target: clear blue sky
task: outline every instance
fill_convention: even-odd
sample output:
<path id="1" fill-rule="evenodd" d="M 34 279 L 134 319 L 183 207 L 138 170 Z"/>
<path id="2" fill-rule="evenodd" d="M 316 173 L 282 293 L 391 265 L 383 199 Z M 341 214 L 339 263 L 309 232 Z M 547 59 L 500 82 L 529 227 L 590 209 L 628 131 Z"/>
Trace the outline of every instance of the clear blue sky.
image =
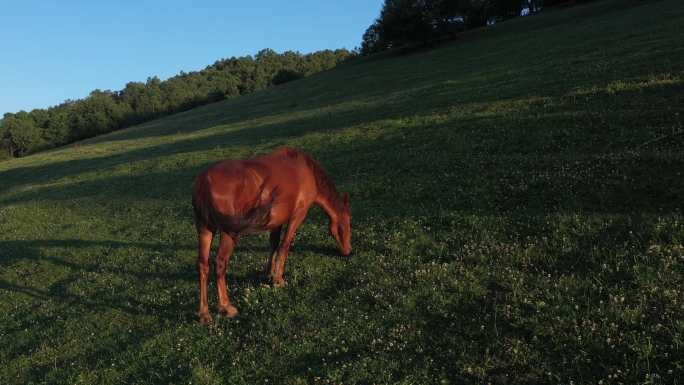
<path id="1" fill-rule="evenodd" d="M 0 0 L 0 114 L 48 107 L 70 99 L 84 98 L 93 89 L 120 90 L 129 81 L 143 81 L 149 76 L 170 77 L 182 70 L 187 72 L 200 69 L 220 58 L 253 54 L 266 47 L 279 51 L 294 50 L 306 53 L 322 49 L 351 48 L 360 45 L 362 34 L 379 13 L 382 0 L 356 0 L 334 1 L 329 0 L 197 1 L 122 0 L 116 1 Z"/>

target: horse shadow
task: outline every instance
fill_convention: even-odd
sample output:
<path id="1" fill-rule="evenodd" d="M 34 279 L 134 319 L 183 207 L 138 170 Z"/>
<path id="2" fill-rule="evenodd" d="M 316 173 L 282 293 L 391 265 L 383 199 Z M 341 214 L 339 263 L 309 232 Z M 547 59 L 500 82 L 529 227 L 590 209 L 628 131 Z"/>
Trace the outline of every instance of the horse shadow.
<path id="1" fill-rule="evenodd" d="M 101 240 L 62 239 L 64 240 L 30 240 L 0 241 L 0 268 L 20 270 L 21 279 L 15 280 L 0 279 L 0 291 L 26 295 L 38 301 L 49 301 L 66 306 L 77 306 L 88 312 L 114 309 L 132 315 L 149 315 L 153 314 L 157 317 L 189 321 L 195 319 L 195 292 L 188 296 L 188 300 L 180 303 L 162 304 L 139 297 L 135 292 L 120 290 L 114 294 L 93 296 L 75 292 L 69 289 L 86 275 L 103 274 L 118 278 L 140 282 L 161 281 L 173 282 L 184 287 L 194 287 L 197 277 L 193 258 L 188 261 L 186 268 L 163 271 L 140 269 L 124 264 L 107 264 L 94 258 L 92 264 L 72 260 L 51 249 L 58 248 L 92 248 L 96 250 L 107 248 L 115 259 L 117 248 L 137 248 L 144 249 L 163 255 L 170 255 L 177 250 L 179 246 L 165 243 L 129 242 Z M 246 273 L 228 273 L 232 281 L 239 285 L 232 285 L 233 289 L 248 287 L 254 288 L 264 286 L 267 282 L 259 270 L 255 269 Z M 316 244 L 299 244 L 293 245 L 291 253 L 315 254 L 331 258 L 341 258 L 334 247 Z M 41 286 L 40 280 L 35 280 L 36 284 L 31 283 L 39 265 L 50 265 L 65 272 L 64 277 L 54 281 L 46 286 Z M 264 263 L 271 250 L 268 245 L 256 245 L 254 240 L 243 249 L 250 254 L 263 255 Z M 183 247 L 189 255 L 194 255 L 194 249 L 188 246 Z"/>
<path id="2" fill-rule="evenodd" d="M 147 282 L 157 280 L 186 283 L 194 280 L 194 269 L 167 271 L 156 271 L 139 269 L 123 264 L 110 265 L 93 257 L 93 263 L 77 262 L 50 249 L 57 248 L 93 248 L 97 250 L 109 249 L 115 259 L 117 249 L 134 247 L 152 250 L 167 255 L 171 255 L 171 249 L 179 246 L 159 243 L 99 241 L 72 239 L 64 240 L 36 240 L 0 241 L 0 268 L 17 270 L 18 279 L 8 280 L 0 278 L 0 290 L 12 293 L 19 293 L 33 298 L 38 301 L 49 301 L 59 305 L 79 307 L 88 312 L 114 309 L 132 315 L 152 314 L 172 318 L 182 313 L 189 313 L 187 306 L 181 304 L 180 313 L 178 304 L 162 304 L 143 299 L 121 287 L 112 289 L 112 293 L 98 292 L 94 295 L 81 294 L 71 288 L 80 280 L 90 275 L 105 275 L 124 282 L 128 281 Z M 45 285 L 36 276 L 40 270 L 44 270 L 46 264 L 63 272 L 63 277 Z"/>

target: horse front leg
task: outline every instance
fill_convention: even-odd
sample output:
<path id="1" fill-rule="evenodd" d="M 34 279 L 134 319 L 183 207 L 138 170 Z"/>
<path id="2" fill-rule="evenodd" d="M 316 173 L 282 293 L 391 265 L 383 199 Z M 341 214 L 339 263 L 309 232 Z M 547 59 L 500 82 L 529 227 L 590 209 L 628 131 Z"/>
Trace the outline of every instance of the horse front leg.
<path id="1" fill-rule="evenodd" d="M 285 264 L 287 260 L 289 252 L 289 249 L 293 241 L 298 228 L 304 220 L 308 211 L 308 208 L 296 211 L 289 220 L 286 233 L 278 248 L 277 252 L 274 256 L 275 260 L 272 262 L 271 279 L 273 287 L 279 288 L 280 287 L 284 287 L 286 283 L 283 277 L 285 268 Z"/>
<path id="2" fill-rule="evenodd" d="M 236 308 L 230 304 L 229 298 L 227 293 L 226 276 L 226 272 L 229 264 L 230 258 L 235 246 L 235 239 L 230 235 L 222 231 L 220 239 L 219 246 L 216 256 L 216 276 L 219 304 L 218 308 L 220 313 L 232 318 L 237 315 L 238 312 Z"/>
<path id="3" fill-rule="evenodd" d="M 205 228 L 198 228 L 198 256 L 196 266 L 197 266 L 199 286 L 200 299 L 198 315 L 200 323 L 207 324 L 211 322 L 212 318 L 209 312 L 207 291 L 209 266 L 208 261 L 213 236 L 212 232 Z"/>

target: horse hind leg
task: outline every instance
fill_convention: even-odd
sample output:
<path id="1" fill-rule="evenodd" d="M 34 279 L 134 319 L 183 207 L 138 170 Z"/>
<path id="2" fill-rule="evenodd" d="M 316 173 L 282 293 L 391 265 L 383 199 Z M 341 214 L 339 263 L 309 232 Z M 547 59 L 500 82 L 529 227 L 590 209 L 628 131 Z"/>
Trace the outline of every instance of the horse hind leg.
<path id="1" fill-rule="evenodd" d="M 211 322 L 212 318 L 209 312 L 208 303 L 208 297 L 207 292 L 209 267 L 208 262 L 212 239 L 213 239 L 213 233 L 205 227 L 198 227 L 198 249 L 197 268 L 199 279 L 199 287 L 200 299 L 198 315 L 200 323 L 207 324 Z"/>
<path id="2" fill-rule="evenodd" d="M 229 234 L 225 232 L 222 232 L 220 238 L 219 247 L 216 256 L 216 278 L 219 303 L 218 307 L 220 313 L 232 318 L 237 315 L 238 312 L 236 308 L 230 304 L 229 298 L 227 293 L 226 276 L 226 271 L 228 267 L 231 255 L 235 245 L 235 239 Z"/>
<path id="3" fill-rule="evenodd" d="M 282 230 L 282 226 L 280 226 L 270 232 L 269 240 L 270 246 L 270 254 L 265 265 L 263 269 L 260 273 L 260 276 L 264 279 L 270 280 L 275 272 L 275 263 Z"/>

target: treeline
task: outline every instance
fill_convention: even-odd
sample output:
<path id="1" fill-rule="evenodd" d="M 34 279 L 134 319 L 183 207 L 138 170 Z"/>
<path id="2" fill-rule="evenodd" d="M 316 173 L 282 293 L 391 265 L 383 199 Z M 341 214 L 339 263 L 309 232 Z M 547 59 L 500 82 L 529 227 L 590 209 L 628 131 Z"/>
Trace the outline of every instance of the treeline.
<path id="1" fill-rule="evenodd" d="M 183 73 L 163 81 L 155 77 L 148 78 L 146 82 L 130 82 L 121 91 L 92 91 L 89 96 L 81 100 L 69 101 L 47 109 L 36 109 L 29 112 L 6 113 L 0 121 L 0 158 L 21 156 L 124 128 L 170 114 L 190 109 L 194 107 L 242 95 L 297 79 L 328 69 L 349 58 L 352 53 L 346 50 L 326 50 L 304 55 L 296 52 L 277 53 L 270 49 L 264 49 L 254 56 L 236 57 L 220 60 L 200 71 Z"/>
<path id="2" fill-rule="evenodd" d="M 490 22 L 519 16 L 523 8 L 527 8 L 531 13 L 536 12 L 546 5 L 553 5 L 568 1 L 579 2 L 586 2 L 592 0 L 385 0 L 379 16 L 363 35 L 361 53 L 366 55 L 398 47 L 420 45 L 466 30 L 483 26 Z"/>

